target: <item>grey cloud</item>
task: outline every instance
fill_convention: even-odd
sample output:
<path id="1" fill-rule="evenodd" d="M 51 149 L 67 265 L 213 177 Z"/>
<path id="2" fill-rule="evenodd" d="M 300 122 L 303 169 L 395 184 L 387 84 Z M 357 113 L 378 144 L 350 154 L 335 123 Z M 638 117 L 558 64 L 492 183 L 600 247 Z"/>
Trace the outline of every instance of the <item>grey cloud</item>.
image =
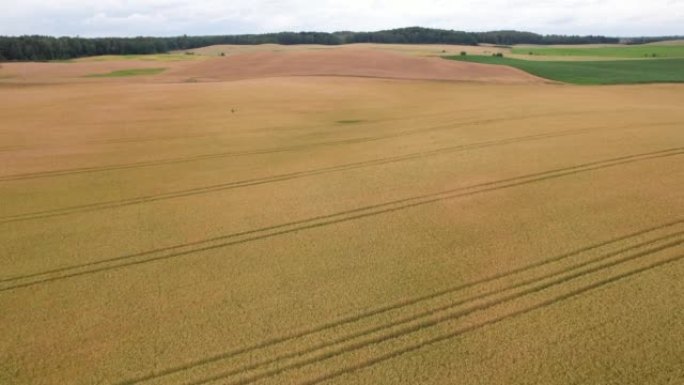
<path id="1" fill-rule="evenodd" d="M 315 2 L 300 0 L 235 0 L 231 1 L 213 0 L 186 1 L 182 0 L 99 0 L 95 2 L 84 2 L 80 0 L 0 0 L 0 34 L 8 35 L 29 34 L 108 36 L 259 33 L 265 32 L 312 30 L 326 31 L 347 30 L 374 30 L 416 25 L 430 27 L 477 31 L 497 29 L 515 29 L 546 33 L 637 35 L 683 34 L 684 1 L 678 0 L 567 0 L 482 0 L 478 1 L 452 0 L 320 0 Z"/>

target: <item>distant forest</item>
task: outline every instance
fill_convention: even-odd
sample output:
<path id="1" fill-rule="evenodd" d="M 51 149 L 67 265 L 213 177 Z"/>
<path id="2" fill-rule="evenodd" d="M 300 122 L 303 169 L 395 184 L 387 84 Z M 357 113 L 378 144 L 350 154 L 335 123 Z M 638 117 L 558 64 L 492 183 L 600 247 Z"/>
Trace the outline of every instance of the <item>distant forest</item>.
<path id="1" fill-rule="evenodd" d="M 261 34 L 209 36 L 106 38 L 54 37 L 37 35 L 13 37 L 0 36 L 0 61 L 33 61 L 60 60 L 99 55 L 154 54 L 221 44 L 242 45 L 251 45 L 272 43 L 285 45 L 310 44 L 335 45 L 357 43 L 412 44 L 448 44 L 475 45 L 484 43 L 498 45 L 529 44 L 577 44 L 618 43 L 622 39 L 602 36 L 541 35 L 536 33 L 515 31 L 495 31 L 478 33 L 414 27 L 374 32 L 336 32 L 332 33 L 312 32 L 289 32 Z M 630 39 L 632 43 L 641 43 L 654 40 L 673 39 L 674 37 L 664 38 L 642 38 Z"/>

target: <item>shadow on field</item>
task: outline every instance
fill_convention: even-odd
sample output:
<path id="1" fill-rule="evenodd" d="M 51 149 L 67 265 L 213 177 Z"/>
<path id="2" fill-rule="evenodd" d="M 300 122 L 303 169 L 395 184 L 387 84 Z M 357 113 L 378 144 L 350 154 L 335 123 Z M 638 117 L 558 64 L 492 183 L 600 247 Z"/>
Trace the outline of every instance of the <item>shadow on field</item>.
<path id="1" fill-rule="evenodd" d="M 11 181 L 63 176 L 131 169 L 159 166 L 222 158 L 255 155 L 262 155 L 310 149 L 320 147 L 350 144 L 356 144 L 396 138 L 426 132 L 447 130 L 472 125 L 478 125 L 501 122 L 519 121 L 554 116 L 586 115 L 592 111 L 585 112 L 549 113 L 492 119 L 476 120 L 459 123 L 450 123 L 417 129 L 407 130 L 392 134 L 321 142 L 245 151 L 222 152 L 148 161 L 135 162 L 102 166 L 86 167 L 28 173 L 0 176 L 0 182 L 7 182 Z M 165 138 L 127 138 L 106 140 L 105 143 L 134 143 L 156 141 Z M 197 137 L 207 137 L 213 135 L 208 134 L 204 135 L 191 135 L 169 138 L 165 139 L 185 139 Z M 7 151 L 24 147 L 16 146 L 4 149 L 0 147 L 0 151 Z M 598 130 L 603 127 L 594 127 Z M 596 111 L 603 113 L 607 111 Z M 622 112 L 618 110 L 613 112 Z"/>

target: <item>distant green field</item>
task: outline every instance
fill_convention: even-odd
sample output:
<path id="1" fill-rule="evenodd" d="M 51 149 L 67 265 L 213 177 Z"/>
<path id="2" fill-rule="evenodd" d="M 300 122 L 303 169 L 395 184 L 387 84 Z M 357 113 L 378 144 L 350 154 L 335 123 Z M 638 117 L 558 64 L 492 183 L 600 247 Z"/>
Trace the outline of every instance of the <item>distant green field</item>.
<path id="1" fill-rule="evenodd" d="M 154 75 L 158 74 L 166 70 L 166 68 L 146 68 L 142 69 L 130 69 L 115 71 L 109 73 L 99 74 L 91 74 L 86 77 L 124 77 L 133 76 Z"/>
<path id="2" fill-rule="evenodd" d="M 594 47 L 516 47 L 511 50 L 513 54 L 527 55 L 531 53 L 534 55 L 547 56 L 574 56 L 597 57 L 626 58 L 642 58 L 646 57 L 667 58 L 684 58 L 684 45 L 634 45 L 632 46 Z"/>
<path id="3" fill-rule="evenodd" d="M 517 68 L 537 76 L 557 81 L 578 84 L 626 84 L 684 82 L 684 59 L 650 60 L 585 61 L 533 61 L 514 59 L 503 57 L 481 56 L 467 55 L 469 56 L 447 56 L 448 59 L 488 64 L 507 65 Z"/>

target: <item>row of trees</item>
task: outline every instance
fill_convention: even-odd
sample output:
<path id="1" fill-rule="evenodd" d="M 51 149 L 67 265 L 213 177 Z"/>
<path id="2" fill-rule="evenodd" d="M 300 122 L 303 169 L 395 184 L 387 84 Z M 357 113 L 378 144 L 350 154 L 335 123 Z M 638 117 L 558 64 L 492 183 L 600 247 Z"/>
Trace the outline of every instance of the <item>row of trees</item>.
<path id="1" fill-rule="evenodd" d="M 478 42 L 500 45 L 529 44 L 603 44 L 619 43 L 619 38 L 591 35 L 586 36 L 572 35 L 542 35 L 529 32 L 512 31 L 497 31 L 474 33 L 475 37 Z"/>
<path id="2" fill-rule="evenodd" d="M 6 37 L 0 36 L 0 61 L 51 60 L 59 60 L 98 55 L 145 54 L 165 53 L 176 50 L 184 50 L 219 44 L 250 45 L 271 43 L 288 45 L 303 44 L 313 44 L 334 45 L 356 43 L 434 44 L 451 44 L 474 45 L 485 43 L 501 45 L 522 44 L 574 44 L 597 43 L 617 43 L 620 39 L 601 36 L 579 36 L 541 35 L 529 32 L 509 31 L 500 31 L 477 33 L 471 33 L 459 31 L 411 27 L 374 32 L 338 32 L 332 33 L 310 32 L 291 32 L 242 35 L 158 37 L 112 38 L 94 38 L 35 36 Z"/>
<path id="3" fill-rule="evenodd" d="M 684 36 L 661 36 L 659 37 L 640 37 L 626 38 L 620 39 L 622 43 L 627 44 L 644 44 L 663 41 L 680 40 L 684 39 Z"/>

